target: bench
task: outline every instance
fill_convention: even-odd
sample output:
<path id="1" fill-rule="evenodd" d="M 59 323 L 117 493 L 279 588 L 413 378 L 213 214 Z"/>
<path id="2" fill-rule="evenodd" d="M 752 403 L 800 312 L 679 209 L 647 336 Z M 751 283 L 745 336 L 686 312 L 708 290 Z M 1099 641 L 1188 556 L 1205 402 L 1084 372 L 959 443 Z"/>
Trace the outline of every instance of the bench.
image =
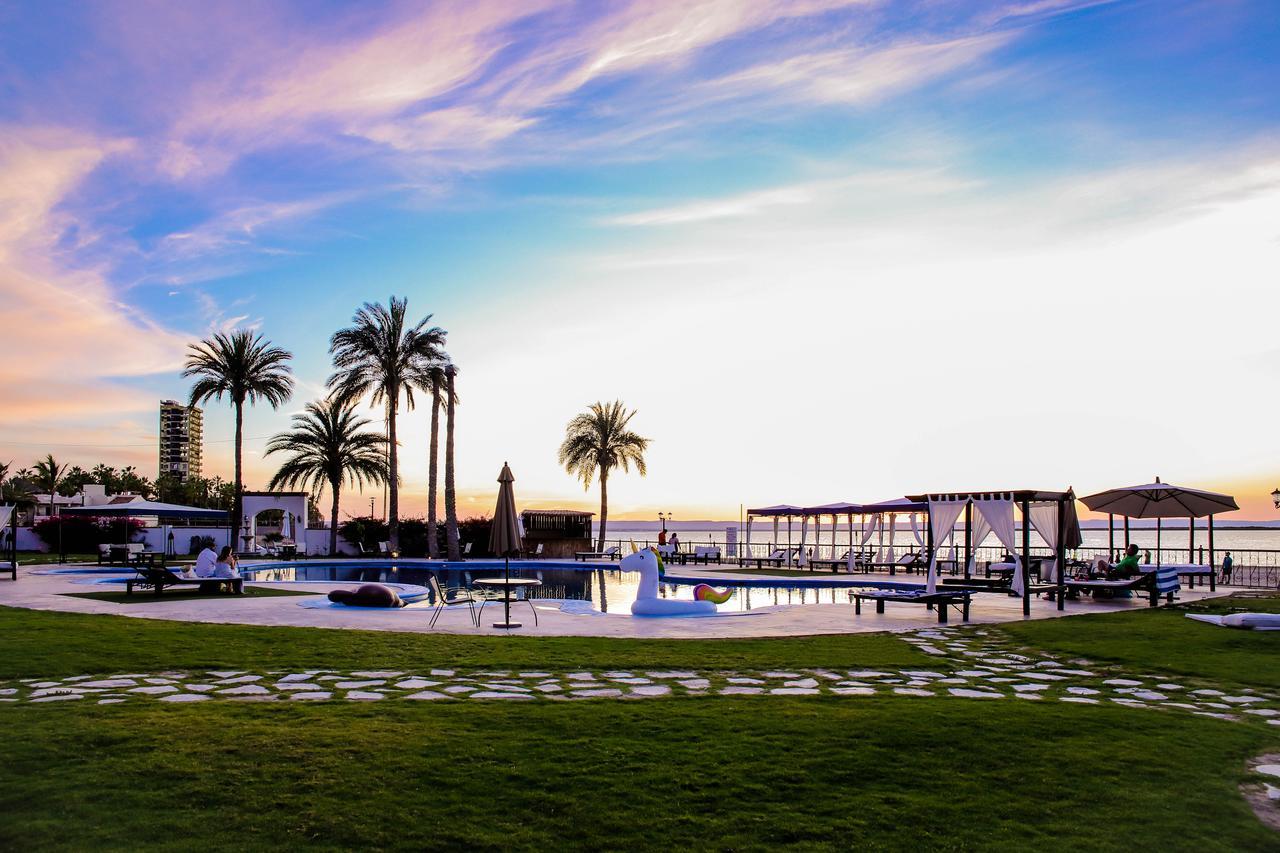
<path id="1" fill-rule="evenodd" d="M 948 607 L 956 607 L 962 616 L 962 621 L 969 622 L 972 591 L 967 589 L 938 591 L 933 593 L 896 590 L 882 590 L 855 592 L 851 593 L 855 603 L 855 614 L 860 616 L 862 600 L 872 600 L 876 602 L 876 612 L 882 615 L 885 611 L 885 603 L 890 601 L 894 602 L 924 604 L 931 611 L 937 604 L 938 624 L 948 623 Z"/>
<path id="2" fill-rule="evenodd" d="M 135 587 L 152 589 L 155 595 L 161 595 L 165 587 L 189 586 L 194 585 L 203 590 L 215 591 L 224 586 L 230 593 L 243 594 L 243 578 L 217 578 L 209 577 L 185 578 L 166 568 L 137 565 L 135 569 L 137 577 L 126 580 L 126 594 L 131 595 Z"/>

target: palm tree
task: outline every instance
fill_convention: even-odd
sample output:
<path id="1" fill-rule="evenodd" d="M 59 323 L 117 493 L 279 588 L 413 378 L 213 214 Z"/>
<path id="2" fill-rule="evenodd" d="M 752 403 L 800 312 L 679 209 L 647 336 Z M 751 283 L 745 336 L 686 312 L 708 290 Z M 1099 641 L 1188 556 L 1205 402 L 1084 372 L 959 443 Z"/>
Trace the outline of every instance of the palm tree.
<path id="1" fill-rule="evenodd" d="M 354 401 L 326 400 L 307 404 L 305 413 L 293 415 L 293 430 L 275 435 L 267 445 L 266 455 L 279 452 L 293 454 L 280 467 L 270 482 L 269 489 L 304 485 L 318 502 L 326 484 L 331 490 L 330 538 L 329 555 L 337 554 L 338 521 L 340 492 L 344 483 L 359 486 L 383 483 L 388 475 L 384 452 L 387 440 L 384 436 L 363 430 L 370 422 L 357 416 L 354 411 Z"/>
<path id="2" fill-rule="evenodd" d="M 446 382 L 446 404 L 447 422 L 445 460 L 445 494 L 446 540 L 449 560 L 457 560 L 461 559 L 456 507 L 455 472 L 454 460 L 456 393 L 455 388 L 456 366 L 451 363 L 444 367 Z"/>
<path id="3" fill-rule="evenodd" d="M 340 399 L 355 399 L 371 392 L 373 404 L 385 403 L 387 428 L 389 481 L 388 521 L 390 546 L 397 550 L 399 529 L 398 506 L 399 485 L 396 417 L 402 393 L 408 408 L 413 409 L 414 379 L 427 363 L 443 361 L 446 332 L 438 327 L 427 327 L 431 314 L 411 327 L 406 321 L 407 300 L 391 296 L 388 307 L 366 302 L 353 317 L 353 326 L 337 331 L 331 338 L 330 349 L 336 370 L 327 382 Z"/>
<path id="4" fill-rule="evenodd" d="M 189 404 L 193 406 L 211 399 L 221 400 L 224 394 L 229 397 L 235 411 L 233 524 L 238 538 L 242 520 L 243 498 L 242 466 L 243 412 L 246 400 L 251 404 L 263 400 L 276 409 L 292 396 L 293 381 L 288 363 L 293 354 L 271 344 L 260 335 L 248 330 L 237 330 L 230 334 L 218 333 L 211 338 L 189 346 L 182 377 L 198 377 L 190 393 Z"/>
<path id="5" fill-rule="evenodd" d="M 34 483 L 49 495 L 49 518 L 54 517 L 56 513 L 55 508 L 56 493 L 69 469 L 69 465 L 59 465 L 51 454 L 47 454 L 46 458 L 35 463 Z"/>
<path id="6" fill-rule="evenodd" d="M 429 450 L 427 517 L 428 537 L 428 557 L 434 559 L 439 557 L 439 545 L 436 533 L 438 526 L 438 472 L 439 442 L 439 417 L 447 380 L 445 373 L 447 362 L 439 361 L 421 363 L 411 381 L 417 388 L 431 396 L 431 408 Z"/>
<path id="7" fill-rule="evenodd" d="M 637 412 L 627 411 L 621 400 L 606 404 L 597 401 L 585 412 L 574 417 L 567 426 L 565 438 L 559 450 L 559 461 L 569 473 L 582 480 L 588 490 L 593 479 L 598 473 L 601 490 L 601 501 L 598 551 L 604 551 L 608 511 L 607 484 L 610 471 L 620 465 L 624 471 L 629 471 L 633 462 L 642 477 L 647 474 L 644 454 L 650 440 L 628 430 L 628 424 Z"/>

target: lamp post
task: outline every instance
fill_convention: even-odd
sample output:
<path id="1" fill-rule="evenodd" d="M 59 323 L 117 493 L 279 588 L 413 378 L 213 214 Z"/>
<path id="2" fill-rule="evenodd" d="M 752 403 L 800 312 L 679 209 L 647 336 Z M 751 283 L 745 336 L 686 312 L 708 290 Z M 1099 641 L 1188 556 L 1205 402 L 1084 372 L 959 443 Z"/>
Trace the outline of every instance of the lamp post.
<path id="1" fill-rule="evenodd" d="M 664 534 L 667 532 L 666 522 L 673 519 L 673 514 L 669 512 L 659 512 L 658 516 L 662 525 L 661 530 Z M 1278 506 L 1280 506 L 1280 500 L 1278 500 Z"/>
<path id="2" fill-rule="evenodd" d="M 1276 509 L 1280 509 L 1280 488 L 1276 488 L 1271 494 L 1274 504 Z"/>

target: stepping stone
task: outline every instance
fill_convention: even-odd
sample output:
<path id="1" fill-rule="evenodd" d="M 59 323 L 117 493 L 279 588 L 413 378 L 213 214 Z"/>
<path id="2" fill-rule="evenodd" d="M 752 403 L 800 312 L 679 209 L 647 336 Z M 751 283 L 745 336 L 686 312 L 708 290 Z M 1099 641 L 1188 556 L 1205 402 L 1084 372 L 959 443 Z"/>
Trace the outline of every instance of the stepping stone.
<path id="1" fill-rule="evenodd" d="M 650 697 L 661 696 L 670 694 L 671 688 L 666 685 L 654 685 L 637 686 L 632 688 L 630 692 L 631 695 Z"/>
<path id="2" fill-rule="evenodd" d="M 209 700 L 211 697 L 202 694 L 182 693 L 175 693 L 177 694 L 168 695 L 161 697 L 159 701 L 183 703 L 196 702 Z"/>
<path id="3" fill-rule="evenodd" d="M 263 676 L 257 675 L 244 675 L 239 677 L 227 678 L 214 682 L 217 684 L 222 685 L 226 685 L 242 683 L 247 683 L 261 680 Z"/>
<path id="4" fill-rule="evenodd" d="M 1103 680 L 1103 684 L 1114 686 L 1137 687 L 1142 685 L 1141 681 L 1129 679 L 1117 678 Z"/>
<path id="5" fill-rule="evenodd" d="M 588 672 L 577 672 L 575 673 L 571 673 L 567 675 L 568 678 L 575 681 L 595 681 L 596 679 L 595 674 Z"/>
<path id="6" fill-rule="evenodd" d="M 868 687 L 863 687 L 853 686 L 851 687 L 835 687 L 831 688 L 831 692 L 838 695 L 859 696 L 868 696 L 875 695 L 875 689 Z"/>
<path id="7" fill-rule="evenodd" d="M 57 694 L 70 693 L 82 693 L 86 691 L 77 690 L 73 688 L 61 687 L 53 687 L 51 688 L 39 689 L 32 692 L 28 698 L 34 698 Z"/>
<path id="8" fill-rule="evenodd" d="M 888 676 L 889 673 L 877 671 L 865 670 L 859 671 L 849 671 L 848 675 L 852 678 L 878 678 Z"/>
<path id="9" fill-rule="evenodd" d="M 401 671 L 352 671 L 351 676 L 361 679 L 380 679 L 384 680 L 399 677 L 405 674 Z M 506 673 L 496 673 L 493 675 L 502 675 Z"/>
<path id="10" fill-rule="evenodd" d="M 447 677 L 451 677 L 455 675 L 455 671 L 450 669 L 432 669 L 429 674 L 433 676 Z"/>
<path id="11" fill-rule="evenodd" d="M 621 679 L 633 677 L 633 673 L 624 671 L 612 671 L 603 673 L 603 677 L 611 679 Z"/>
<path id="12" fill-rule="evenodd" d="M 86 687 L 91 687 L 108 689 L 119 688 L 132 687 L 136 685 L 136 680 L 128 678 L 113 678 L 84 682 L 79 686 Z"/>
<path id="13" fill-rule="evenodd" d="M 525 687 L 512 684 L 500 683 L 485 683 L 481 686 L 491 690 L 521 693 L 529 693 L 530 689 Z"/>
<path id="14" fill-rule="evenodd" d="M 1067 696 L 1069 697 L 1061 697 L 1059 701 L 1065 702 L 1085 704 L 1098 704 L 1098 700 L 1089 698 Z"/>
<path id="15" fill-rule="evenodd" d="M 294 693 L 288 697 L 292 700 L 326 700 L 330 698 L 332 694 L 327 691 L 311 691 L 309 692 L 302 692 Z"/>
<path id="16" fill-rule="evenodd" d="M 0 696 L 4 696 L 13 695 L 19 691 L 15 688 L 5 688 L 0 690 Z"/>
<path id="17" fill-rule="evenodd" d="M 822 691 L 812 688 L 790 687 L 771 688 L 770 693 L 774 695 L 819 695 Z"/>
<path id="18" fill-rule="evenodd" d="M 989 670 L 980 670 L 971 669 L 967 670 L 961 670 L 957 672 L 957 675 L 969 678 L 980 677 L 984 677 L 994 674 Z"/>
<path id="19" fill-rule="evenodd" d="M 246 684 L 236 687 L 223 689 L 218 691 L 220 694 L 236 696 L 254 696 L 269 695 L 271 691 L 260 685 Z"/>
<path id="20" fill-rule="evenodd" d="M 542 684 L 536 685 L 535 689 L 541 692 L 546 693 L 557 692 L 563 689 L 561 685 L 554 683 L 544 683 Z"/>
<path id="21" fill-rule="evenodd" d="M 631 685 L 644 685 L 653 683 L 650 679 L 641 677 L 619 677 L 609 679 L 614 682 Z"/>
<path id="22" fill-rule="evenodd" d="M 1129 707 L 1146 707 L 1145 703 L 1138 701 L 1138 700 L 1125 697 L 1112 697 L 1110 701 L 1114 703 L 1123 705 Z"/>
<path id="23" fill-rule="evenodd" d="M 475 691 L 477 688 L 467 685 L 452 685 L 444 688 L 444 692 L 451 694 L 463 694 Z"/>
<path id="24" fill-rule="evenodd" d="M 408 695 L 404 698 L 411 700 L 433 700 L 450 698 L 446 694 L 429 690 L 425 690 Z"/>
<path id="25" fill-rule="evenodd" d="M 65 682 L 74 682 L 84 680 L 90 678 L 90 676 L 84 675 L 69 677 L 64 679 Z"/>
<path id="26" fill-rule="evenodd" d="M 905 670 L 901 674 L 915 678 L 942 678 L 946 676 L 942 673 L 931 671 Z"/>
<path id="27" fill-rule="evenodd" d="M 572 695 L 585 698 L 615 698 L 623 695 L 621 690 L 616 688 L 604 688 L 600 689 L 592 689 L 576 690 L 572 691 Z"/>
<path id="28" fill-rule="evenodd" d="M 520 677 L 532 679 L 535 678 L 545 678 L 550 677 L 551 673 L 545 672 L 519 672 Z"/>
<path id="29" fill-rule="evenodd" d="M 1018 679 L 1007 677 L 992 677 L 986 680 L 991 683 L 1009 683 L 1016 682 Z"/>
<path id="30" fill-rule="evenodd" d="M 1097 695 L 1100 691 L 1091 688 L 1083 687 L 1066 687 L 1067 691 L 1072 694 L 1079 695 Z"/>
<path id="31" fill-rule="evenodd" d="M 396 682 L 393 686 L 400 689 L 418 690 L 439 685 L 440 682 L 415 677 Z"/>
<path id="32" fill-rule="evenodd" d="M 479 671 L 475 675 L 491 678 L 502 678 L 509 675 L 509 671 Z M 394 675 L 400 675 L 403 673 L 394 673 Z"/>
<path id="33" fill-rule="evenodd" d="M 1280 712 L 1272 709 L 1244 709 L 1244 713 L 1264 717 L 1271 717 L 1280 714 Z"/>
<path id="34" fill-rule="evenodd" d="M 704 690 L 709 688 L 710 684 L 709 680 L 704 678 L 696 678 L 678 681 L 679 684 L 689 690 Z"/>
<path id="35" fill-rule="evenodd" d="M 722 695 L 757 695 L 763 693 L 764 689 L 760 687 L 738 686 L 727 686 L 718 691 Z"/>
<path id="36" fill-rule="evenodd" d="M 288 691 L 312 691 L 321 689 L 320 684 L 301 682 L 291 682 L 289 683 L 278 683 L 274 686 L 277 690 Z"/>
<path id="37" fill-rule="evenodd" d="M 162 686 L 144 686 L 132 688 L 127 692 L 151 695 L 165 694 L 178 692 L 178 688 L 167 685 Z"/>
<path id="38" fill-rule="evenodd" d="M 923 653 L 936 656 L 943 656 L 947 653 L 931 645 L 920 645 L 916 648 Z"/>
<path id="39" fill-rule="evenodd" d="M 1016 698 L 1034 700 L 1040 700 L 1044 698 L 1037 693 L 1029 692 L 1022 692 L 1013 694 Z"/>
<path id="40" fill-rule="evenodd" d="M 899 687 L 894 689 L 894 694 L 914 696 L 934 696 L 935 694 L 931 691 L 905 687 Z"/>
<path id="41" fill-rule="evenodd" d="M 209 671 L 208 675 L 218 678 L 230 678 L 242 674 L 243 671 Z M 141 676 L 133 676 L 136 677 L 143 677 Z"/>
<path id="42" fill-rule="evenodd" d="M 764 680 L 750 677 L 729 677 L 725 680 L 730 684 L 741 685 L 757 685 L 766 683 Z"/>
<path id="43" fill-rule="evenodd" d="M 1042 672 L 1030 671 L 1018 673 L 1019 676 L 1027 679 L 1043 681 L 1058 681 L 1065 680 L 1065 676 Z"/>
<path id="44" fill-rule="evenodd" d="M 1047 690 L 1049 685 L 1036 683 L 1024 683 L 1022 684 L 1016 684 L 1012 685 L 1014 690 L 1020 692 Z"/>
<path id="45" fill-rule="evenodd" d="M 1097 675 L 1093 672 L 1088 670 L 1076 669 L 1065 669 L 1057 668 L 1050 671 L 1065 676 L 1090 677 L 1094 677 Z"/>
<path id="46" fill-rule="evenodd" d="M 1133 698 L 1148 701 L 1160 701 L 1168 699 L 1167 695 L 1153 691 L 1147 690 L 1136 690 L 1131 694 Z"/>
<path id="47" fill-rule="evenodd" d="M 1238 718 L 1232 714 L 1198 711 L 1196 712 L 1192 712 L 1199 716 L 1209 717 L 1226 720 L 1234 721 Z"/>
<path id="48" fill-rule="evenodd" d="M 376 701 L 385 698 L 383 694 L 378 692 L 357 690 L 351 690 L 343 697 L 349 700 L 366 701 Z"/>
<path id="49" fill-rule="evenodd" d="M 97 704 L 101 705 L 116 704 L 125 702 L 126 700 L 118 698 L 106 698 L 98 700 Z"/>
<path id="50" fill-rule="evenodd" d="M 785 682 L 784 687 L 797 688 L 814 688 L 818 687 L 819 683 L 816 679 L 810 678 L 805 678 L 797 680 Z"/>
<path id="51" fill-rule="evenodd" d="M 357 690 L 368 687 L 380 686 L 385 684 L 385 679 L 374 679 L 370 680 L 346 681 L 337 682 L 333 685 L 336 689 Z"/>
<path id="52" fill-rule="evenodd" d="M 468 698 L 475 699 L 531 699 L 532 697 L 525 694 L 500 691 L 480 691 L 470 694 Z"/>
<path id="53" fill-rule="evenodd" d="M 782 679 L 798 679 L 802 677 L 801 673 L 770 671 L 762 673 L 763 676 L 767 678 Z"/>
<path id="54" fill-rule="evenodd" d="M 210 684 L 188 684 L 184 686 L 187 691 L 201 692 L 209 692 L 215 690 L 217 686 Z"/>
<path id="55" fill-rule="evenodd" d="M 1159 689 L 1170 690 L 1184 690 L 1185 688 L 1181 685 L 1170 683 L 1160 683 L 1155 686 Z"/>
<path id="56" fill-rule="evenodd" d="M 1224 695 L 1222 691 L 1211 689 L 1198 689 L 1191 691 L 1193 694 L 1209 696 L 1220 696 Z"/>
<path id="57" fill-rule="evenodd" d="M 1249 704 L 1264 701 L 1263 697 L 1253 696 L 1223 696 L 1220 701 L 1236 704 Z"/>
<path id="58" fill-rule="evenodd" d="M 697 678 L 698 673 L 690 671 L 651 671 L 644 674 L 648 677 L 655 679 L 678 679 Z"/>
<path id="59" fill-rule="evenodd" d="M 813 670 L 814 674 L 819 677 L 832 681 L 837 681 L 841 680 L 842 676 L 832 672 L 824 670 Z"/>
<path id="60" fill-rule="evenodd" d="M 170 678 L 163 678 L 154 677 L 143 679 L 146 683 L 154 685 L 169 684 L 175 683 L 175 680 Z"/>
<path id="61" fill-rule="evenodd" d="M 278 681 L 282 682 L 305 681 L 310 681 L 314 674 L 306 673 L 298 673 L 296 674 L 290 674 L 282 676 Z"/>
<path id="62" fill-rule="evenodd" d="M 954 696 L 966 698 L 1000 699 L 1005 697 L 1003 694 L 992 692 L 961 688 L 950 688 L 948 692 Z"/>
<path id="63" fill-rule="evenodd" d="M 1280 764 L 1264 764 L 1254 768 L 1256 772 L 1275 777 L 1280 777 Z"/>
<path id="64" fill-rule="evenodd" d="M 35 703 L 39 703 L 70 700 L 78 700 L 84 698 L 85 694 L 81 693 L 75 693 L 68 692 L 64 693 L 59 693 L 33 698 L 28 701 Z"/>
<path id="65" fill-rule="evenodd" d="M 1164 702 L 1162 704 L 1168 707 L 1172 707 L 1189 710 L 1198 710 L 1198 706 L 1190 703 L 1174 702 Z"/>
<path id="66" fill-rule="evenodd" d="M 330 674 L 326 675 L 319 676 L 316 680 L 321 681 L 339 681 L 344 680 L 344 676 Z"/>

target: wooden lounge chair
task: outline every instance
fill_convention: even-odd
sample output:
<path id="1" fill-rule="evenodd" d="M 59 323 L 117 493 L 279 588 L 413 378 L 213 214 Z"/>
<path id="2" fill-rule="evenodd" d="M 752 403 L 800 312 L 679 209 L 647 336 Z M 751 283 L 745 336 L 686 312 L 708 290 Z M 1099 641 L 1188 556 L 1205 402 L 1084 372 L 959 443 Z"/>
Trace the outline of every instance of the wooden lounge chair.
<path id="1" fill-rule="evenodd" d="M 620 559 L 621 553 L 620 547 L 615 545 L 609 547 L 602 551 L 593 551 L 575 552 L 574 556 L 575 560 L 585 562 L 591 559 L 607 559 L 609 560 Z"/>
<path id="2" fill-rule="evenodd" d="M 243 594 L 243 577 L 231 578 L 199 577 L 195 578 L 184 578 L 168 568 L 140 565 L 135 567 L 137 577 L 126 580 L 126 594 L 131 595 L 135 586 L 144 588 L 150 587 L 156 596 L 161 595 L 165 587 L 196 586 L 202 590 L 216 590 L 224 586 L 232 593 Z"/>
<path id="3" fill-rule="evenodd" d="M 956 607 L 965 622 L 969 622 L 972 591 L 965 589 L 939 590 L 933 593 L 923 591 L 893 590 L 858 591 L 851 594 L 855 602 L 855 615 L 861 615 L 861 604 L 863 600 L 872 600 L 876 602 L 876 613 L 881 614 L 885 613 L 884 604 L 889 601 L 906 603 L 925 604 L 929 610 L 937 609 L 939 624 L 946 624 L 948 620 L 948 607 Z"/>
<path id="4" fill-rule="evenodd" d="M 785 548 L 778 548 L 765 557 L 759 557 L 751 555 L 745 555 L 739 558 L 739 565 L 746 565 L 751 563 L 755 563 L 757 569 L 762 568 L 767 563 L 773 566 L 780 567 L 786 562 L 790 562 L 790 557 L 798 552 L 798 548 L 787 549 Z"/>
<path id="5" fill-rule="evenodd" d="M 1162 595 L 1166 597 L 1168 603 L 1172 603 L 1176 592 L 1180 589 L 1177 568 L 1160 566 L 1155 571 L 1142 573 L 1130 579 L 1100 580 L 1065 579 L 1064 583 L 1068 596 L 1075 597 L 1086 592 L 1097 598 L 1123 591 L 1147 592 L 1149 596 L 1149 606 L 1156 607 Z"/>
<path id="6" fill-rule="evenodd" d="M 887 568 L 891 576 L 899 569 L 913 572 L 920 569 L 927 569 L 928 563 L 921 552 L 910 552 L 891 562 L 872 562 L 867 565 L 873 568 Z"/>

